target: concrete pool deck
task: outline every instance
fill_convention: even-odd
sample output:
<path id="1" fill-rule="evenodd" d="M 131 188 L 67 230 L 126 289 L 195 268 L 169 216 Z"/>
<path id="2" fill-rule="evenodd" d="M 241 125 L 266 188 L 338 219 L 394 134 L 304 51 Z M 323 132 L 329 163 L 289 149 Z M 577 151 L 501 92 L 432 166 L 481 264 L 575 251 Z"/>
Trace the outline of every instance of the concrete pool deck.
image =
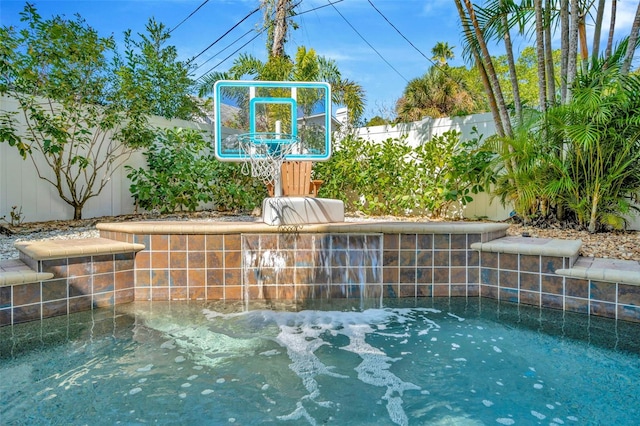
<path id="1" fill-rule="evenodd" d="M 507 224 L 474 222 L 348 222 L 294 226 L 271 226 L 257 222 L 196 222 L 142 221 L 97 224 L 101 238 L 82 240 L 54 240 L 16 244 L 21 260 L 0 262 L 0 326 L 137 300 L 242 300 L 260 298 L 287 299 L 300 302 L 310 298 L 333 297 L 360 298 L 361 292 L 348 258 L 371 258 L 363 266 L 362 278 L 376 297 L 486 297 L 537 306 L 640 322 L 640 262 L 578 257 L 581 241 L 506 236 Z M 255 260 L 272 256 L 275 251 L 282 252 L 282 266 L 277 270 Z"/>

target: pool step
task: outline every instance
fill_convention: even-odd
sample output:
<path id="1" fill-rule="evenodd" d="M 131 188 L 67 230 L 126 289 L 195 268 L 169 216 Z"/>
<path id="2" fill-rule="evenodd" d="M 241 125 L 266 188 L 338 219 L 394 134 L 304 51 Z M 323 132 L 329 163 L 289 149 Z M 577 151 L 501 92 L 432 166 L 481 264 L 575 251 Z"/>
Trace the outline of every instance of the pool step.
<path id="1" fill-rule="evenodd" d="M 118 254 L 136 252 L 146 249 L 143 244 L 121 242 L 105 238 L 89 238 L 85 239 L 57 239 L 42 241 L 35 241 L 19 242 L 14 245 L 21 253 L 21 258 L 27 257 L 37 261 L 100 255 L 109 254 Z"/>
<path id="2" fill-rule="evenodd" d="M 485 242 L 480 242 L 471 244 L 472 249 L 482 252 L 504 253 L 515 254 L 545 256 L 568 258 L 570 267 L 577 261 L 582 243 L 580 240 L 568 240 L 537 238 L 518 236 L 509 236 Z"/>
<path id="3" fill-rule="evenodd" d="M 593 280 L 597 281 L 614 282 L 626 284 L 640 285 L 640 262 L 636 261 L 615 259 L 610 259 L 587 257 L 580 257 L 570 268 L 555 270 L 556 274 L 563 276 Z"/>
<path id="4" fill-rule="evenodd" d="M 582 257 L 578 254 L 583 243 L 579 240 L 566 240 L 537 238 L 518 236 L 509 236 L 482 243 L 475 243 L 471 245 L 472 249 L 485 252 L 562 257 L 568 260 L 568 267 L 555 270 L 556 275 L 568 277 L 636 285 L 640 285 L 640 262 L 628 260 Z"/>
<path id="5" fill-rule="evenodd" d="M 53 278 L 54 274 L 52 273 L 38 273 L 32 269 L 21 260 L 18 259 L 0 260 L 0 286 L 8 286 L 18 284 L 30 283 L 47 280 Z"/>
<path id="6" fill-rule="evenodd" d="M 20 259 L 0 260 L 0 287 L 19 284 L 32 283 L 53 279 L 54 274 L 49 272 L 37 272 L 39 261 L 74 258 L 86 256 L 94 256 L 108 254 L 118 254 L 136 252 L 142 250 L 146 247 L 142 244 L 127 243 L 103 238 L 91 238 L 87 239 L 74 239 L 18 242 L 14 245 L 20 253 Z"/>

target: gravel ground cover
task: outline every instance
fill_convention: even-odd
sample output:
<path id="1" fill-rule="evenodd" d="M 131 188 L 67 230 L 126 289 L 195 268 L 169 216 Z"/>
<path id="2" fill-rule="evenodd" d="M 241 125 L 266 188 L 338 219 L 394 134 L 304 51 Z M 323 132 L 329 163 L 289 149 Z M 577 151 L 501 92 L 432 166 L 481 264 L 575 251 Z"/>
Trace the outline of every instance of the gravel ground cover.
<path id="1" fill-rule="evenodd" d="M 14 246 L 14 242 L 32 240 L 90 238 L 100 236 L 95 227 L 96 223 L 105 222 L 135 220 L 178 220 L 219 221 L 257 221 L 258 217 L 250 215 L 225 214 L 205 211 L 195 213 L 166 215 L 161 217 L 150 215 L 130 215 L 111 217 L 104 217 L 78 221 L 58 221 L 23 223 L 19 226 L 12 227 L 6 224 L 0 226 L 0 260 L 18 258 L 18 253 Z M 640 261 L 640 232 L 615 232 L 590 234 L 585 231 L 577 231 L 572 229 L 527 227 L 519 224 L 512 224 L 507 231 L 508 235 L 521 235 L 527 232 L 531 237 L 540 238 L 576 239 L 582 240 L 581 255 L 587 257 L 609 258 Z M 378 218 L 356 216 L 345 219 L 349 221 L 384 220 L 421 220 L 417 218 L 408 219 L 388 217 Z"/>

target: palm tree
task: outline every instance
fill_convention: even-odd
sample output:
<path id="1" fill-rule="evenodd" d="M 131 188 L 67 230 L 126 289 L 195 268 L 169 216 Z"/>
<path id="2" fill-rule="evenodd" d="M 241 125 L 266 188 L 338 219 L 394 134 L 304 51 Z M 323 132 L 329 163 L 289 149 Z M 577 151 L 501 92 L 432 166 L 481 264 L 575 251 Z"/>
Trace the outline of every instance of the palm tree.
<path id="1" fill-rule="evenodd" d="M 489 52 L 486 39 L 477 17 L 475 8 L 470 0 L 455 0 L 461 19 L 465 28 L 463 32 L 467 45 L 472 47 L 479 68 L 484 68 L 488 85 L 488 92 L 492 92 L 495 99 L 495 105 L 496 111 L 493 116 L 499 116 L 499 121 L 496 121 L 496 129 L 498 134 L 510 135 L 513 133 L 509 114 L 494 66 L 493 61 Z"/>
<path id="2" fill-rule="evenodd" d="M 453 49 L 447 42 L 437 42 L 435 46 L 432 49 L 432 58 L 438 62 L 441 67 L 448 66 L 447 61 L 454 58 Z"/>
<path id="3" fill-rule="evenodd" d="M 513 0 L 492 0 L 484 7 L 479 9 L 478 14 L 478 18 L 481 22 L 481 26 L 485 29 L 485 33 L 488 38 L 503 39 L 504 43 L 514 104 L 515 113 L 520 122 L 522 119 L 522 104 L 516 69 L 516 64 L 511 37 L 511 31 L 512 23 L 515 18 L 518 23 L 521 19 L 520 7 L 516 6 Z"/>
<path id="4" fill-rule="evenodd" d="M 428 116 L 434 118 L 465 114 L 474 109 L 475 103 L 471 94 L 462 87 L 461 83 L 453 79 L 449 74 L 444 72 L 438 67 L 434 66 L 421 77 L 411 80 L 404 89 L 403 95 L 396 104 L 397 121 L 402 122 L 418 121 Z"/>
<path id="5" fill-rule="evenodd" d="M 640 108 L 640 100 L 637 95 L 640 85 L 640 74 L 622 74 L 622 67 L 626 56 L 628 40 L 624 40 L 608 58 L 591 61 L 591 69 L 577 73 L 572 101 L 565 105 L 556 107 L 549 112 L 547 122 L 551 131 L 565 145 L 565 156 L 555 158 L 554 164 L 557 170 L 557 177 L 553 185 L 568 207 L 576 216 L 577 221 L 593 233 L 605 225 L 622 228 L 624 223 L 623 215 L 628 214 L 638 200 L 640 188 L 640 124 L 637 118 L 637 112 Z"/>
<path id="6" fill-rule="evenodd" d="M 629 73 L 630 68 L 633 56 L 636 49 L 639 35 L 640 31 L 640 4 L 639 2 L 636 12 L 630 35 L 628 41 L 627 49 L 624 60 L 621 70 L 621 74 L 625 75 Z"/>
<path id="7" fill-rule="evenodd" d="M 198 87 L 199 97 L 213 94 L 215 82 L 224 79 L 237 80 L 248 79 L 268 81 L 323 81 L 332 85 L 332 100 L 334 104 L 347 106 L 349 114 L 349 120 L 352 124 L 358 121 L 364 112 L 365 100 L 365 93 L 360 85 L 347 79 L 342 78 L 335 61 L 317 55 L 314 49 L 307 49 L 302 45 L 298 49 L 294 61 L 287 57 L 270 57 L 268 61 L 264 62 L 251 55 L 243 54 L 238 57 L 228 71 L 212 73 L 202 77 Z"/>
<path id="8" fill-rule="evenodd" d="M 479 72 L 486 94 L 496 129 L 496 133 L 500 136 L 504 136 L 505 132 L 495 93 L 494 93 L 489 75 L 483 61 L 478 44 L 475 37 L 471 22 L 472 20 L 468 15 L 462 5 L 461 0 L 454 0 L 460 17 L 463 29 L 463 36 L 465 40 L 465 50 L 470 53 Z"/>

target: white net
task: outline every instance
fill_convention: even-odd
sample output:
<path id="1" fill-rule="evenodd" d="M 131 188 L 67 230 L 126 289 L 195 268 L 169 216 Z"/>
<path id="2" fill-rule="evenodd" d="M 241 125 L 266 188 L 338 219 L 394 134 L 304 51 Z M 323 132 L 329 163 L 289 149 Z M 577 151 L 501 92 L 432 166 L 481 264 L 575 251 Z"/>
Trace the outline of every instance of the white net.
<path id="1" fill-rule="evenodd" d="M 242 172 L 246 174 L 260 179 L 265 183 L 270 182 L 274 182 L 280 172 L 281 166 L 287 155 L 293 153 L 297 148 L 298 142 L 294 136 L 286 134 L 278 134 L 276 139 L 275 134 L 267 133 L 258 133 L 256 134 L 242 134 L 237 136 L 240 149 L 243 155 L 247 160 L 242 164 Z"/>

